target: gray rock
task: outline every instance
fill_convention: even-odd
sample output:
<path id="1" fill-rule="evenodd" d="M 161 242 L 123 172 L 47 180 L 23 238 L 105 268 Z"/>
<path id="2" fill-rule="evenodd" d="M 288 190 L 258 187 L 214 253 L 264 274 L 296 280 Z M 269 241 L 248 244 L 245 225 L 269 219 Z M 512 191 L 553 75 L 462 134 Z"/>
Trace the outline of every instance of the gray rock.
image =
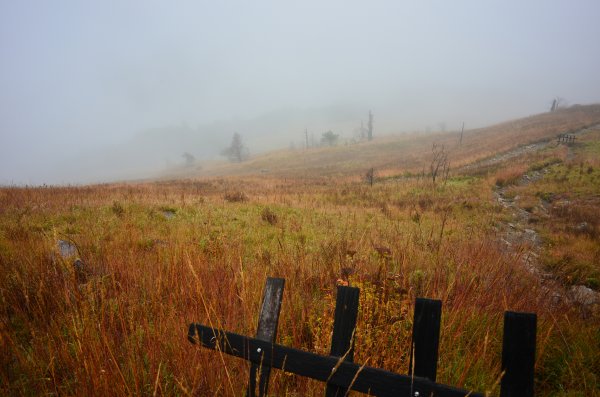
<path id="1" fill-rule="evenodd" d="M 583 285 L 577 285 L 571 287 L 569 291 L 571 295 L 573 300 L 578 304 L 586 306 L 595 304 L 600 302 L 599 294 L 590 288 Z"/>
<path id="2" fill-rule="evenodd" d="M 175 217 L 175 211 L 169 210 L 166 210 L 162 211 L 163 216 L 168 219 L 171 219 Z"/>
<path id="3" fill-rule="evenodd" d="M 78 251 L 76 246 L 72 243 L 68 241 L 62 240 L 58 240 L 57 244 L 60 255 L 64 258 L 69 258 L 77 255 Z"/>

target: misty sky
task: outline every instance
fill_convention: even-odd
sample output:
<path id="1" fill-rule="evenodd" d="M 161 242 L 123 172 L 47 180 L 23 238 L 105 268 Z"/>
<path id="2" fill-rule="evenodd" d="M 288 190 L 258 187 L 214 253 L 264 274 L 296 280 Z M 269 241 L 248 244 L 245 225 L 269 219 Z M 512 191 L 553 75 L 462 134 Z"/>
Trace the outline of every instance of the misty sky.
<path id="1" fill-rule="evenodd" d="M 85 177 L 71 178 L 52 171 L 54 166 L 91 151 L 131 141 L 140 131 L 172 125 L 207 125 L 225 120 L 250 120 L 281 109 L 314 109 L 347 106 L 352 109 L 374 110 L 379 133 L 435 128 L 443 120 L 451 130 L 464 120 L 469 128 L 548 110 L 553 97 L 562 96 L 571 104 L 600 103 L 600 1 L 306 1 L 297 2 L 275 1 L 54 1 L 0 0 L 0 184 L 83 182 Z"/>

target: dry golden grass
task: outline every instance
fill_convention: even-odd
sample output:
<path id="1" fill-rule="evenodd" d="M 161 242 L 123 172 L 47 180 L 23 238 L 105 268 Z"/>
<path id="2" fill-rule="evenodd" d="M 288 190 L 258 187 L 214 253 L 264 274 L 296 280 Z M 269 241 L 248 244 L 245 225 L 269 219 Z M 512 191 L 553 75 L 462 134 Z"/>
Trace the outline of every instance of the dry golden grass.
<path id="1" fill-rule="evenodd" d="M 413 306 L 416 295 L 442 299 L 443 310 L 438 381 L 478 391 L 492 390 L 500 373 L 501 325 L 504 310 L 537 312 L 539 317 L 536 380 L 538 395 L 599 393 L 598 317 L 583 319 L 578 307 L 555 301 L 542 282 L 519 264 L 523 250 L 508 252 L 500 242 L 499 225 L 508 216 L 492 197 L 496 174 L 477 176 L 456 175 L 434 186 L 427 178 L 380 178 L 372 188 L 360 180 L 365 169 L 353 175 L 348 168 L 322 176 L 320 168 L 303 173 L 294 169 L 285 177 L 257 175 L 78 187 L 0 188 L 0 348 L 0 393 L 7 395 L 242 395 L 248 375 L 248 366 L 243 361 L 191 346 L 186 340 L 187 324 L 195 321 L 251 336 L 255 331 L 263 284 L 268 275 L 287 278 L 277 343 L 327 354 L 329 347 L 337 280 L 341 278 L 362 289 L 354 361 L 403 373 L 407 371 Z M 323 395 L 324 385 L 274 370 L 271 383 L 271 395 Z M 85 283 L 73 267 L 74 257 L 62 258 L 57 247 L 58 239 L 73 242 L 85 266 Z M 465 152 L 464 158 L 482 158 L 495 151 L 492 146 Z M 585 195 L 589 184 L 583 178 L 577 188 Z M 420 145 L 424 153 L 432 148 L 429 140 Z M 506 149 L 499 136 L 497 146 Z"/>
<path id="2" fill-rule="evenodd" d="M 198 173 L 183 175 L 188 177 L 199 175 L 205 177 L 224 175 L 257 175 L 266 174 L 283 178 L 303 178 L 312 179 L 316 177 L 332 178 L 354 178 L 374 166 L 380 175 L 404 173 L 402 172 L 419 173 L 428 169 L 433 144 L 443 145 L 449 154 L 452 169 L 457 169 L 465 165 L 499 153 L 530 143 L 554 139 L 557 134 L 578 130 L 584 127 L 600 123 L 600 105 L 590 105 L 563 109 L 554 113 L 547 113 L 507 122 L 484 128 L 465 131 L 462 144 L 459 145 L 460 132 L 424 134 L 414 133 L 383 137 L 378 137 L 372 141 L 345 146 L 316 148 L 308 150 L 284 150 L 257 156 L 241 164 L 230 164 L 210 165 Z"/>

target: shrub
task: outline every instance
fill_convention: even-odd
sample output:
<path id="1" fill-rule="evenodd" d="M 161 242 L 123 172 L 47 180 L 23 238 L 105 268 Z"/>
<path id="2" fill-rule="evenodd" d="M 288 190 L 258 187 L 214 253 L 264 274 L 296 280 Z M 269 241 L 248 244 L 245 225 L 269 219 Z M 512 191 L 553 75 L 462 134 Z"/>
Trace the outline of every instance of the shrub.
<path id="1" fill-rule="evenodd" d="M 248 198 L 246 194 L 242 192 L 238 191 L 236 192 L 225 193 L 224 198 L 227 202 L 244 202 L 248 200 Z"/>
<path id="2" fill-rule="evenodd" d="M 272 210 L 267 207 L 265 207 L 262 212 L 261 215 L 262 220 L 266 221 L 267 222 L 272 225 L 273 225 L 277 224 L 278 220 L 277 216 Z"/>
<path id="3" fill-rule="evenodd" d="M 124 213 L 124 208 L 120 202 L 116 201 L 114 201 L 112 206 L 111 209 L 114 214 L 119 217 L 121 217 Z"/>

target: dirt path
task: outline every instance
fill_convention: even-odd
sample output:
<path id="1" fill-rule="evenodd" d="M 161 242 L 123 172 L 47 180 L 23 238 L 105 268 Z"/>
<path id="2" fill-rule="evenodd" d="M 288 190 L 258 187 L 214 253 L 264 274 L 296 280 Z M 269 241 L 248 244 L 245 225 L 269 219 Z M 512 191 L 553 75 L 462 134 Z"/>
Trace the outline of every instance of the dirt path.
<path id="1" fill-rule="evenodd" d="M 545 141 L 518 147 L 510 151 L 495 155 L 495 156 L 475 162 L 471 164 L 468 164 L 460 168 L 459 171 L 466 171 L 484 167 L 488 167 L 496 165 L 502 163 L 506 161 L 520 156 L 524 154 L 534 152 L 543 148 L 552 143 L 552 141 Z"/>
<path id="2" fill-rule="evenodd" d="M 538 232 L 530 226 L 531 214 L 519 206 L 519 196 L 508 195 L 508 187 L 499 187 L 494 189 L 493 195 L 495 199 L 512 217 L 512 221 L 502 223 L 499 228 L 500 238 L 506 250 L 507 254 L 511 255 L 523 265 L 526 269 L 540 280 L 545 293 L 551 297 L 551 301 L 556 304 L 563 303 L 574 305 L 580 308 L 582 316 L 588 317 L 600 303 L 600 294 L 583 285 L 575 285 L 568 288 L 561 284 L 553 274 L 543 270 L 539 260 L 542 249 L 542 240 Z M 556 142 L 545 142 L 521 147 L 514 151 L 503 154 L 483 162 L 484 165 L 490 165 L 502 162 L 519 155 L 541 149 L 548 145 L 556 145 Z M 549 166 L 540 170 L 524 174 L 517 182 L 517 186 L 521 186 L 536 182 L 549 172 Z M 573 158 L 572 148 L 568 146 L 567 158 Z M 547 204 L 542 203 L 539 208 L 547 213 Z M 586 129 L 576 132 L 575 136 L 586 131 Z"/>
<path id="3" fill-rule="evenodd" d="M 512 221 L 500 224 L 501 240 L 505 247 L 507 252 L 516 255 L 526 268 L 532 273 L 544 280 L 553 278 L 552 274 L 540 270 L 538 259 L 540 255 L 542 246 L 542 240 L 538 233 L 535 229 L 530 227 L 530 222 L 531 214 L 518 205 L 519 196 L 512 197 L 507 194 L 507 187 L 501 187 L 494 190 L 493 195 L 496 201 L 506 210 L 512 215 Z M 529 174 L 524 174 L 517 183 L 518 186 L 526 185 L 540 179 L 549 170 L 543 169 Z M 546 211 L 545 207 L 541 206 L 542 209 Z"/>
<path id="4" fill-rule="evenodd" d="M 492 157 L 480 160 L 470 164 L 468 164 L 458 169 L 458 171 L 467 171 L 479 168 L 494 166 L 527 153 L 531 153 L 542 149 L 548 146 L 556 146 L 557 144 L 556 140 L 552 139 L 550 140 L 546 140 L 521 146 L 503 153 L 498 154 Z M 600 129 L 600 124 L 585 128 L 569 134 L 576 136 L 583 134 L 592 130 L 596 130 Z M 572 158 L 572 151 L 569 152 Z"/>

